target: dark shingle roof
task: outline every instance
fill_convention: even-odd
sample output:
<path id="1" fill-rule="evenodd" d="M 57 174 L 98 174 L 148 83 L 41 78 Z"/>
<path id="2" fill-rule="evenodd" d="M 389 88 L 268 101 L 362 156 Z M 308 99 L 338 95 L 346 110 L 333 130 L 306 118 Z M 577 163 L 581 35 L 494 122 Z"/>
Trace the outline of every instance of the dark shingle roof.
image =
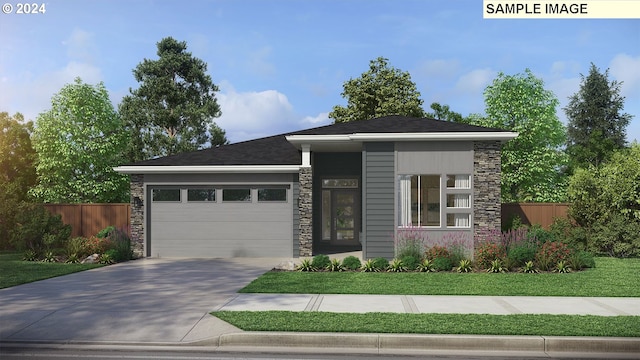
<path id="1" fill-rule="evenodd" d="M 369 120 L 335 124 L 257 139 L 191 152 L 142 161 L 131 165 L 141 166 L 222 165 L 297 165 L 301 163 L 300 151 L 293 145 L 286 140 L 285 136 L 294 135 L 336 135 L 362 133 L 399 133 L 488 132 L 504 132 L 505 130 L 495 129 L 431 119 L 406 117 L 402 116 L 386 116 Z"/>

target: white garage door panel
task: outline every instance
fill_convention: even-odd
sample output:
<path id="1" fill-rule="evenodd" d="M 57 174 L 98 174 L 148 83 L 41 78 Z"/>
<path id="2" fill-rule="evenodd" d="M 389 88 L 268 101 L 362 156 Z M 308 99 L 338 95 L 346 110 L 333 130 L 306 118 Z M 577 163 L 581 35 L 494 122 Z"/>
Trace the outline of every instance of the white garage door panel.
<path id="1" fill-rule="evenodd" d="M 152 202 L 150 213 L 150 257 L 192 257 L 196 258 L 231 257 L 291 257 L 293 249 L 293 211 L 291 202 L 281 203 L 190 203 Z M 291 192 L 287 199 L 291 199 Z"/>

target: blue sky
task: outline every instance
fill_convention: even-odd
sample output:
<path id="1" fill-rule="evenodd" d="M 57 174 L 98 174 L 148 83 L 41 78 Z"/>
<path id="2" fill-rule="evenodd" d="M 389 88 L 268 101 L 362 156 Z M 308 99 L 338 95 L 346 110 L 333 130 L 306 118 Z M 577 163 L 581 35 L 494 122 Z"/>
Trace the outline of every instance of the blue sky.
<path id="1" fill-rule="evenodd" d="M 51 96 L 78 76 L 88 83 L 104 82 L 116 107 L 129 88 L 138 86 L 131 71 L 143 58 L 156 59 L 156 42 L 168 35 L 187 42 L 189 52 L 208 63 L 209 73 L 221 90 L 217 95 L 223 114 L 217 121 L 232 142 L 328 124 L 327 114 L 334 105 L 347 103 L 341 96 L 343 82 L 367 70 L 369 61 L 380 56 L 388 58 L 391 65 L 410 73 L 420 92 L 426 108 L 433 102 L 440 102 L 465 115 L 484 112 L 483 90 L 499 73 L 516 74 L 530 68 L 560 100 L 559 119 L 566 121 L 562 107 L 566 105 L 567 97 L 579 90 L 580 74 L 587 74 L 591 61 L 602 70 L 610 69 L 610 79 L 623 81 L 622 94 L 626 96 L 625 111 L 635 116 L 627 130 L 628 140 L 640 140 L 640 20 L 486 20 L 482 18 L 482 0 L 417 0 L 310 0 L 212 1 L 198 0 L 45 0 L 46 13 L 36 15 L 0 14 L 0 111 L 21 112 L 30 120 L 49 108 Z M 4 0 L 15 6 L 18 1 Z"/>

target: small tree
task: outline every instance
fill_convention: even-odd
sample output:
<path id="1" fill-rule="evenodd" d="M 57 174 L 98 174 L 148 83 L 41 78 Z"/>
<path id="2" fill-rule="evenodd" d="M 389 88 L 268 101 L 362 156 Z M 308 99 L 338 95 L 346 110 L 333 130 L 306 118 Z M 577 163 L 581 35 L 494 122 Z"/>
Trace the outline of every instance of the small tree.
<path id="1" fill-rule="evenodd" d="M 502 73 L 484 90 L 487 118 L 469 117 L 470 121 L 480 125 L 518 132 L 519 136 L 505 144 L 502 149 L 502 201 L 507 202 L 554 202 L 561 201 L 565 195 L 566 180 L 561 173 L 566 163 L 566 156 L 560 148 L 566 141 L 565 129 L 556 115 L 557 99 L 551 91 L 544 89 L 544 82 L 536 76 L 527 68 L 524 74 L 508 75 Z"/>
<path id="2" fill-rule="evenodd" d="M 568 189 L 569 200 L 572 204 L 569 209 L 569 215 L 576 223 L 584 229 L 585 241 L 590 250 L 614 256 L 635 256 L 640 255 L 640 201 L 640 144 L 634 143 L 630 149 L 619 150 L 612 155 L 611 159 L 598 167 L 592 166 L 587 169 L 578 168 L 572 177 Z"/>
<path id="3" fill-rule="evenodd" d="M 626 143 L 626 128 L 633 116 L 625 113 L 621 113 L 624 106 L 624 98 L 620 94 L 620 82 L 608 80 L 608 69 L 602 74 L 592 62 L 588 76 L 582 75 L 582 82 L 579 91 L 570 97 L 570 101 L 564 109 L 569 121 L 568 125 L 567 152 L 570 158 L 570 165 L 572 169 L 577 167 L 588 168 L 590 164 L 596 166 L 608 159 L 613 152 L 624 147 Z"/>
<path id="4" fill-rule="evenodd" d="M 409 73 L 389 66 L 388 59 L 379 56 L 377 59 L 370 61 L 369 70 L 361 74 L 359 78 L 347 80 L 343 85 L 342 97 L 347 98 L 347 106 L 335 106 L 328 116 L 337 123 L 364 120 L 390 115 L 401 115 L 415 117 L 424 117 L 422 106 L 423 102 L 417 89 Z"/>
<path id="5" fill-rule="evenodd" d="M 12 116 L 5 112 L 0 112 L 0 241 L 0 249 L 9 247 L 9 235 L 16 223 L 17 210 L 20 204 L 27 199 L 27 192 L 36 182 L 36 172 L 35 167 L 36 153 L 32 146 L 30 136 L 33 131 L 33 123 L 24 121 L 23 117 L 19 112 Z"/>
<path id="6" fill-rule="evenodd" d="M 113 167 L 121 165 L 123 161 L 122 157 L 126 143 L 126 134 L 123 130 L 123 125 L 112 105 L 103 82 L 95 86 L 84 83 L 78 77 L 73 84 L 66 85 L 52 98 L 52 108 L 38 116 L 33 138 L 34 147 L 38 154 L 39 160 L 36 168 L 39 182 L 29 193 L 36 199 L 48 203 L 111 202 L 123 202 L 128 200 L 128 178 L 113 171 Z"/>
<path id="7" fill-rule="evenodd" d="M 186 51 L 187 47 L 186 42 L 180 42 L 170 37 L 161 40 L 157 45 L 158 60 L 144 59 L 133 71 L 135 78 L 141 85 L 138 89 L 130 91 L 131 95 L 124 98 L 119 109 L 129 131 L 129 141 L 127 153 L 128 160 L 132 162 L 201 149 L 206 145 L 215 146 L 227 143 L 225 132 L 216 125 L 213 119 L 220 116 L 221 112 L 214 93 L 219 90 L 207 73 L 207 64 Z"/>

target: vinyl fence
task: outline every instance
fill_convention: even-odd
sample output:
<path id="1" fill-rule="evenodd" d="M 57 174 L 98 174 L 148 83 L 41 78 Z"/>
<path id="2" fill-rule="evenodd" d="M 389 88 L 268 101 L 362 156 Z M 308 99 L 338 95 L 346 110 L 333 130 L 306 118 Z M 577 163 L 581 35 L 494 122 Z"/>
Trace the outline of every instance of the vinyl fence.
<path id="1" fill-rule="evenodd" d="M 72 229 L 72 237 L 82 236 L 89 237 L 96 234 L 101 230 L 110 225 L 129 231 L 130 221 L 130 205 L 127 203 L 119 203 L 115 204 L 44 204 L 45 208 L 53 214 L 60 214 L 64 223 L 71 225 Z"/>
<path id="2" fill-rule="evenodd" d="M 567 203 L 507 203 L 502 205 L 501 219 L 503 224 L 510 221 L 516 216 L 520 218 L 522 224 L 529 225 L 539 224 L 545 228 L 548 228 L 553 222 L 555 218 L 567 218 L 567 211 L 570 205 Z"/>

